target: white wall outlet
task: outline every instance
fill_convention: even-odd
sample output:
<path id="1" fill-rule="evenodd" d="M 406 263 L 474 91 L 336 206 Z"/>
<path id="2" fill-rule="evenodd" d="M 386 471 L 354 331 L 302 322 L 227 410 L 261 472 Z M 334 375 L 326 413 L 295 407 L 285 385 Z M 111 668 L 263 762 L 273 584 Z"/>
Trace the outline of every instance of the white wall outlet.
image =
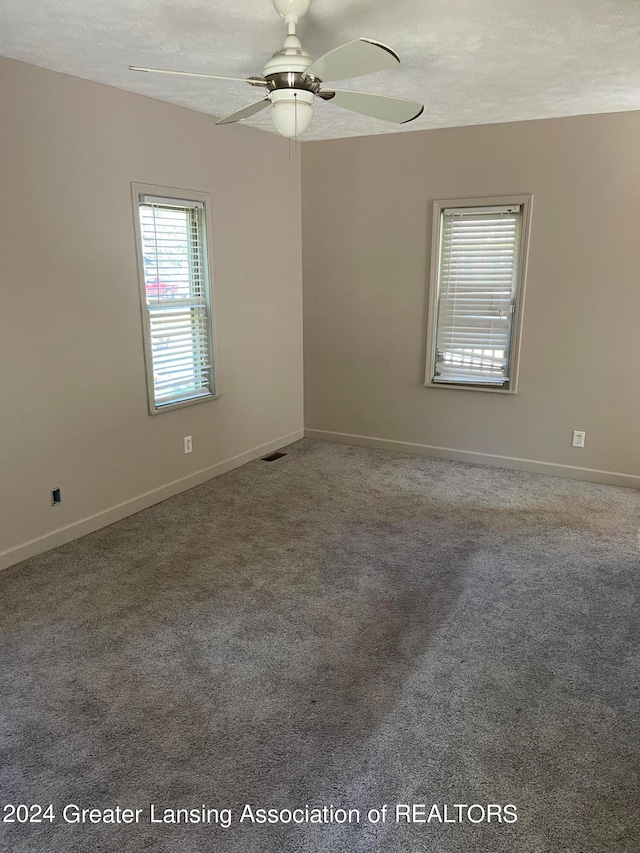
<path id="1" fill-rule="evenodd" d="M 584 431 L 574 430 L 573 433 L 572 446 L 575 447 L 583 448 L 585 445 L 586 432 Z"/>
<path id="2" fill-rule="evenodd" d="M 185 436 L 184 439 L 184 453 L 187 454 L 192 452 L 192 437 L 190 436 Z"/>

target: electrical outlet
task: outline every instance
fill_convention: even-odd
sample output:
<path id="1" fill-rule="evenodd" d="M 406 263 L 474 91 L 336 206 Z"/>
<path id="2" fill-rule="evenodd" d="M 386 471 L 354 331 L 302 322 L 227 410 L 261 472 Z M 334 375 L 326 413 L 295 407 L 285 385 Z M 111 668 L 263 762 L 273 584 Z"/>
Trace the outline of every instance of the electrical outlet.
<path id="1" fill-rule="evenodd" d="M 185 436 L 184 439 L 184 453 L 187 454 L 192 452 L 192 437 L 190 436 Z"/>
<path id="2" fill-rule="evenodd" d="M 585 445 L 585 441 L 586 435 L 585 431 L 574 430 L 573 433 L 572 446 L 574 447 L 583 448 Z"/>
<path id="3" fill-rule="evenodd" d="M 60 505 L 61 501 L 61 492 L 60 488 L 56 488 L 51 491 L 51 502 L 52 506 Z"/>

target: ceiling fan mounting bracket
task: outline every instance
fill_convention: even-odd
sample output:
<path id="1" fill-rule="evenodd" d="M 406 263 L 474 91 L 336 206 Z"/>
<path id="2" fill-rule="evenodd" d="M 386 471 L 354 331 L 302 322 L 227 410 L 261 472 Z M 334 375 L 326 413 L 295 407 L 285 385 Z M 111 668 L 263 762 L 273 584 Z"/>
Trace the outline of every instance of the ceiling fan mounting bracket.
<path id="1" fill-rule="evenodd" d="M 311 0 L 273 0 L 273 4 L 277 12 L 289 23 L 297 23 L 299 19 L 303 17 L 308 11 L 310 6 Z"/>

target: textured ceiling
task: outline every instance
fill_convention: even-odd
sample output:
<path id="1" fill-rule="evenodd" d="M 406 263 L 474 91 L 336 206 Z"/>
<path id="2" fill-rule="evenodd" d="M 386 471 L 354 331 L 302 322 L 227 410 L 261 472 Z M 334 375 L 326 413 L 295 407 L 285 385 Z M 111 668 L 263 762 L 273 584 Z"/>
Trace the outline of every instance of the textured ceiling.
<path id="1" fill-rule="evenodd" d="M 640 109 L 640 0 L 357 0 L 313 0 L 310 11 L 297 28 L 304 47 L 314 58 L 348 40 L 362 36 L 382 41 L 397 50 L 403 62 L 399 68 L 340 83 L 340 87 L 413 98 L 426 104 L 424 114 L 409 125 L 398 126 L 357 115 L 318 100 L 314 120 L 304 139 L 310 140 L 615 111 Z M 0 55 L 96 81 L 221 117 L 258 99 L 261 91 L 241 83 L 129 72 L 129 64 L 237 76 L 261 75 L 264 63 L 281 45 L 286 28 L 269 0 L 37 0 L 2 0 L 0 7 Z M 274 132 L 267 110 L 246 123 Z"/>

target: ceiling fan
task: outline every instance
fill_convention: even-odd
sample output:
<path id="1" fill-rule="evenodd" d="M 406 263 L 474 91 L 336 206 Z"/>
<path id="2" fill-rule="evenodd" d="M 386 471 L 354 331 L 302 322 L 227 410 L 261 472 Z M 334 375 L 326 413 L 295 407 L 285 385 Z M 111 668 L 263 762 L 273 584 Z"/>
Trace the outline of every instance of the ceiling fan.
<path id="1" fill-rule="evenodd" d="M 129 66 L 129 70 L 200 77 L 247 83 L 263 89 L 265 97 L 218 120 L 215 124 L 226 124 L 241 121 L 270 106 L 274 126 L 285 137 L 296 139 L 306 131 L 313 117 L 313 104 L 316 97 L 364 115 L 399 124 L 415 120 L 423 111 L 423 105 L 415 101 L 397 97 L 324 87 L 325 82 L 356 77 L 393 67 L 400 62 L 400 58 L 392 49 L 377 41 L 361 38 L 343 44 L 314 61 L 303 49 L 296 32 L 297 23 L 308 11 L 312 0 L 272 0 L 275 9 L 284 19 L 287 26 L 287 35 L 282 46 L 265 65 L 262 76 L 240 78 L 201 73 Z"/>

